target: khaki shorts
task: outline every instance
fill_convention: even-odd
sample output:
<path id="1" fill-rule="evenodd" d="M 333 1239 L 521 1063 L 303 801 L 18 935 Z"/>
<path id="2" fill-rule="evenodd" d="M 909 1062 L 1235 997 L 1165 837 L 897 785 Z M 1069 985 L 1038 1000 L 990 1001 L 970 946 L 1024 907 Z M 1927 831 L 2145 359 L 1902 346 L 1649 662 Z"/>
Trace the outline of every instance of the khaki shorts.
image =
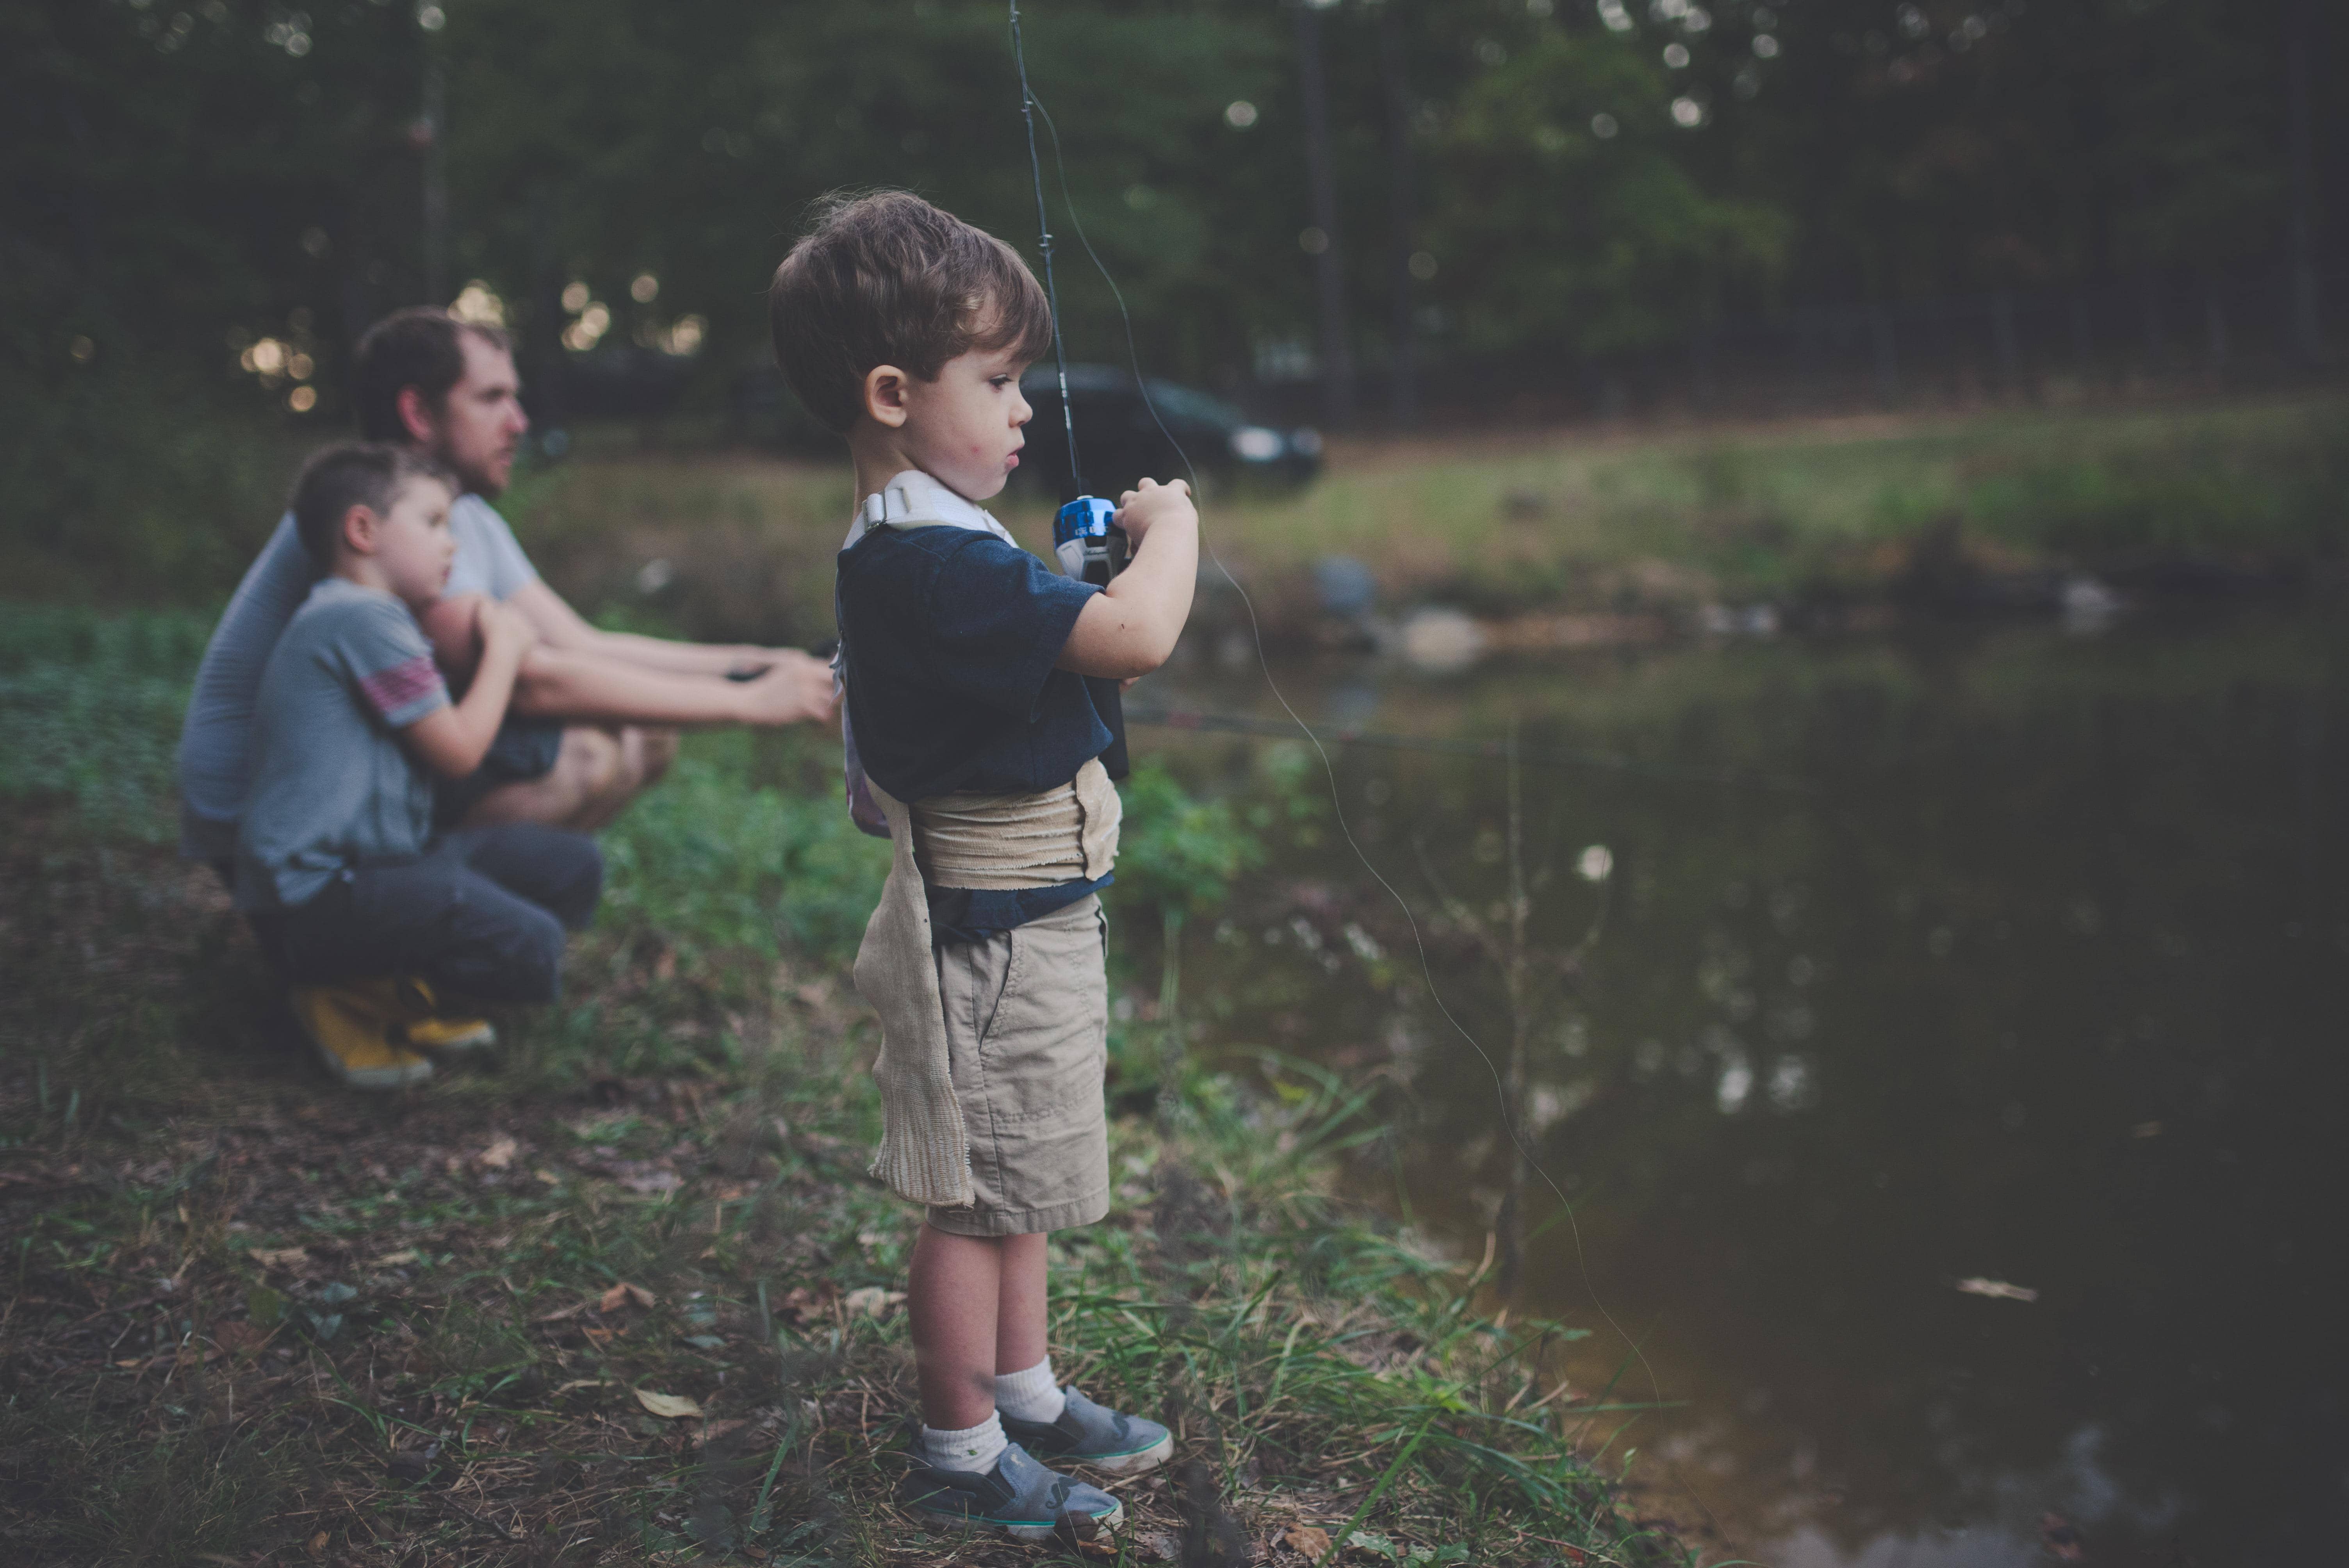
<path id="1" fill-rule="evenodd" d="M 1109 1210 L 1109 1178 L 1103 1093 L 1107 1015 L 1103 921 L 1097 896 L 1089 897 L 984 942 L 941 946 L 934 954 L 945 1014 L 952 1082 L 967 1127 L 974 1201 L 969 1206 L 928 1208 L 926 1218 L 937 1230 L 970 1236 L 1019 1235 L 1095 1222 Z"/>

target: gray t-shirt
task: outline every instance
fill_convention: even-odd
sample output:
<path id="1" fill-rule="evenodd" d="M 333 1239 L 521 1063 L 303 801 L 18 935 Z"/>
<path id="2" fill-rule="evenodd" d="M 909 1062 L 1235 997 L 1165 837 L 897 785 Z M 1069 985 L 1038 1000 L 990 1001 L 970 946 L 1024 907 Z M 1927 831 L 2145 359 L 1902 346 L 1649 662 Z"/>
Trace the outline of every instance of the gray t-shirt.
<path id="1" fill-rule="evenodd" d="M 428 642 L 406 606 L 388 593 L 330 576 L 318 582 L 275 644 L 260 683 L 252 740 L 253 783 L 236 837 L 235 902 L 246 911 L 295 907 L 316 896 L 337 871 L 378 857 L 420 854 L 432 830 L 433 780 L 403 749 L 397 733 L 450 702 Z"/>
<path id="2" fill-rule="evenodd" d="M 178 771 L 181 807 L 181 853 L 191 858 L 222 861 L 234 853 L 238 819 L 251 785 L 254 705 L 272 650 L 320 576 L 300 541 L 289 511 L 240 584 L 211 639 L 198 672 L 181 739 Z M 450 525 L 458 543 L 446 594 L 482 593 L 502 601 L 538 576 L 504 521 L 481 497 L 468 493 L 452 507 Z"/>

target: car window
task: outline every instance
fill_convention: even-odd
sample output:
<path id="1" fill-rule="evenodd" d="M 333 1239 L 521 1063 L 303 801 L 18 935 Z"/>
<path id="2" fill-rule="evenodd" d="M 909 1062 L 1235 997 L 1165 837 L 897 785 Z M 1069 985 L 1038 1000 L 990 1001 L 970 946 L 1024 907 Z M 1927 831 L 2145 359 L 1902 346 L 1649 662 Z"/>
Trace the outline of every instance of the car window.
<path id="1" fill-rule="evenodd" d="M 1147 383 L 1148 394 L 1164 418 L 1229 428 L 1248 423 L 1237 407 L 1209 395 L 1172 383 L 1152 378 Z"/>

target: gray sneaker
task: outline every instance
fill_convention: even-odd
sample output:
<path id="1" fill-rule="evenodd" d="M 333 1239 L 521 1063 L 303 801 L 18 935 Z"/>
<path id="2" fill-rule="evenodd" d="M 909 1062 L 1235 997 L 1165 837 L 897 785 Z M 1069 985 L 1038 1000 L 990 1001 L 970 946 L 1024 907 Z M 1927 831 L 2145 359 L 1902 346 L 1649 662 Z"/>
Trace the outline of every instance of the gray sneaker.
<path id="1" fill-rule="evenodd" d="M 1122 1504 L 1107 1492 L 1045 1468 L 1015 1441 L 1006 1448 L 993 1470 L 981 1474 L 920 1466 L 899 1485 L 898 1503 L 925 1522 L 961 1529 L 1000 1531 L 1018 1541 L 1041 1541 L 1052 1538 L 1056 1522 L 1065 1514 L 1090 1521 L 1100 1529 L 1113 1529 L 1123 1519 Z"/>
<path id="2" fill-rule="evenodd" d="M 1115 1474 L 1136 1474 L 1154 1469 L 1171 1456 L 1174 1439 L 1166 1428 L 1150 1420 L 1112 1411 L 1093 1403 L 1072 1386 L 1063 1388 L 1066 1403 L 1061 1416 L 1051 1423 L 1020 1420 L 1007 1415 L 1001 1418 L 1006 1435 L 1046 1460 L 1081 1462 Z"/>

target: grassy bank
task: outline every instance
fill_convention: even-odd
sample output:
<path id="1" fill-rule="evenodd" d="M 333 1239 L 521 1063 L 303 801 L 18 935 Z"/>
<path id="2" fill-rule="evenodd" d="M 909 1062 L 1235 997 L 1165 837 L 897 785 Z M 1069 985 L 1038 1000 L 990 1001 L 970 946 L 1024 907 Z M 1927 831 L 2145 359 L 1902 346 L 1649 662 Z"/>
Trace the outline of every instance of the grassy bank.
<path id="1" fill-rule="evenodd" d="M 0 885 L 0 937 L 11 979 L 0 1005 L 0 1533 L 25 1563 L 965 1563 L 1034 1556 L 908 1531 L 883 1505 L 901 1466 L 912 1369 L 898 1301 L 912 1215 L 860 1173 L 875 1130 L 869 1021 L 842 976 L 880 864 L 834 804 L 823 748 L 714 737 L 689 746 L 681 773 L 607 834 L 614 891 L 595 930 L 576 944 L 565 1002 L 509 1024 L 498 1060 L 397 1098 L 333 1090 L 294 1041 L 265 972 L 215 885 L 169 855 L 168 744 L 201 622 L 12 613 L 0 651 L 0 791 L 15 826 Z M 1055 1360 L 1098 1398 L 1162 1416 L 1181 1432 L 1180 1464 L 1124 1491 L 1131 1528 L 1082 1553 L 1102 1561 L 1304 1562 L 1324 1539 L 1349 1562 L 1677 1562 L 1665 1540 L 1627 1518 L 1594 1461 L 1616 1417 L 1603 1401 L 1545 1397 L 1522 1370 L 1554 1324 L 1494 1324 L 1468 1306 L 1474 1283 L 1329 1190 L 1330 1161 L 1362 1129 L 1342 1084 L 1296 1069 L 1272 1101 L 1197 1072 L 1161 1081 L 1149 1003 L 1135 996 L 1115 1043 L 1115 1210 L 1105 1223 L 1058 1243 Z M 1194 802 L 1181 833 L 1136 857 L 1138 894 L 1207 900 L 1239 827 Z"/>
<path id="2" fill-rule="evenodd" d="M 1864 603 L 1890 597 L 1925 564 L 2009 575 L 2085 571 L 2144 583 L 2210 574 L 2282 580 L 2340 567 L 2349 511 L 2349 396 L 2323 392 L 2256 401 L 1791 420 L 1758 426 L 1569 428 L 1469 438 L 1342 438 L 1332 442 L 1326 478 L 1301 494 L 1210 497 L 1209 539 L 1254 590 L 1278 634 L 1311 631 L 1313 562 L 1343 553 L 1372 567 L 1390 609 L 1434 601 L 1495 617 L 1545 611 L 1692 613 L 1706 605 Z M 589 430 L 568 462 L 525 474 L 503 504 L 537 562 L 574 602 L 695 635 L 784 642 L 830 635 L 830 568 L 851 499 L 845 466 L 642 445 L 623 429 Z M 219 603 L 271 526 L 301 442 L 334 435 L 200 408 L 168 438 L 126 440 L 73 486 L 30 489 L 0 523 L 0 566 L 21 596 L 120 603 Z M 999 509 L 1032 545 L 1047 539 L 1048 509 L 1017 491 Z M 1234 612 L 1212 595 L 1202 608 L 1210 620 Z"/>
<path id="3" fill-rule="evenodd" d="M 1209 498 L 1209 540 L 1254 591 L 1277 632 L 1301 634 L 1313 619 L 1312 562 L 1348 554 L 1372 567 L 1389 606 L 1439 601 L 1493 616 L 1547 610 L 1691 613 L 1709 603 L 1861 603 L 1899 595 L 1925 572 L 2023 575 L 2091 571 L 2132 585 L 2213 573 L 2283 581 L 2337 567 L 2349 542 L 2349 399 L 2322 397 L 2252 405 L 1841 419 L 1723 430 L 1515 433 L 1483 441 L 1354 439 L 1333 443 L 1327 477 L 1299 495 Z M 829 567 L 849 501 L 845 471 L 819 465 L 635 457 L 587 458 L 533 479 L 509 510 L 551 577 L 570 593 L 702 635 L 817 638 L 829 634 Z M 1033 546 L 1047 538 L 1047 509 L 1016 491 L 999 510 Z M 1205 614 L 1229 614 L 1211 593 Z"/>

